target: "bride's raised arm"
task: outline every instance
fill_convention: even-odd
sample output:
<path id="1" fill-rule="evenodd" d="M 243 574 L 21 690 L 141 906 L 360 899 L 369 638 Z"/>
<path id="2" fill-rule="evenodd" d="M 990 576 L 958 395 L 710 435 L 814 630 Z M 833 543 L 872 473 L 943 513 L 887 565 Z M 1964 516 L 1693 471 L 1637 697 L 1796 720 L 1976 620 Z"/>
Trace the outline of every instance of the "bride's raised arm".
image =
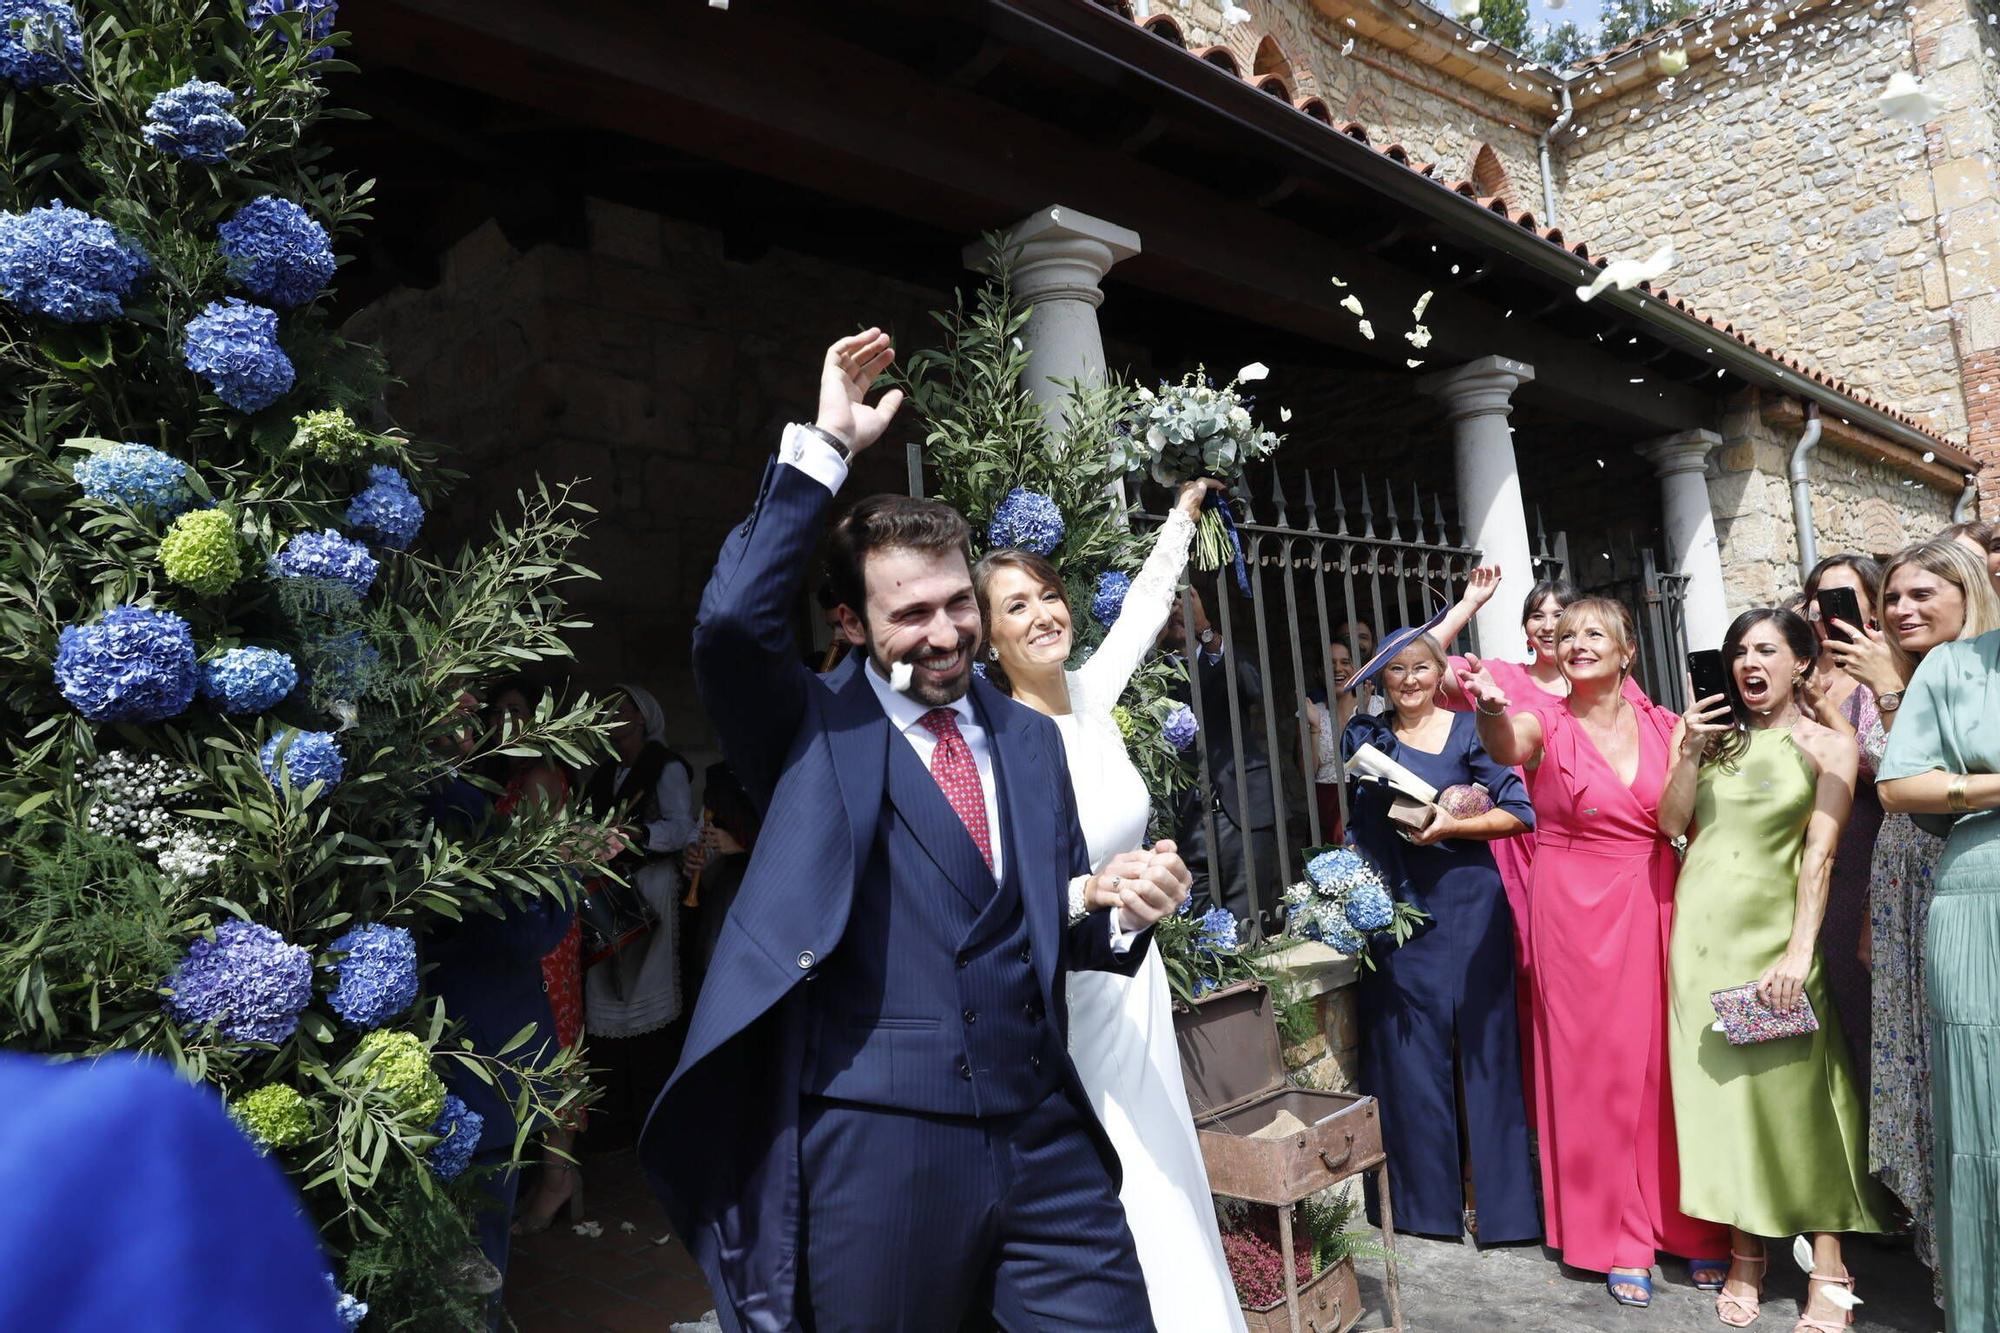
<path id="1" fill-rule="evenodd" d="M 1181 574 L 1187 562 L 1203 499 L 1209 489 L 1221 490 L 1220 483 L 1205 478 L 1182 485 L 1173 510 L 1166 516 L 1152 549 L 1138 575 L 1133 580 L 1116 618 L 1092 656 L 1076 671 L 1076 683 L 1083 693 L 1082 708 L 1108 708 L 1115 703 L 1153 646 L 1172 609 Z"/>

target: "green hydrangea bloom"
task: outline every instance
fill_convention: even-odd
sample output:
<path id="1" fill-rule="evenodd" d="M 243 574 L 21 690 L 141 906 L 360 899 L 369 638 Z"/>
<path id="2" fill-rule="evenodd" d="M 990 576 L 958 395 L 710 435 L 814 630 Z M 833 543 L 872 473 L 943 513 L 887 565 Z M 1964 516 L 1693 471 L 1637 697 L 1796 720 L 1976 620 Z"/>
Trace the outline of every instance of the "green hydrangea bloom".
<path id="1" fill-rule="evenodd" d="M 1135 720 L 1129 709 L 1122 705 L 1115 705 L 1110 712 L 1122 740 L 1129 746 L 1135 741 L 1136 725 Z"/>
<path id="2" fill-rule="evenodd" d="M 339 464 L 353 462 L 369 455 L 374 449 L 374 441 L 339 408 L 306 413 L 294 418 L 297 429 L 292 442 L 293 451 L 309 454 L 324 462 Z"/>
<path id="3" fill-rule="evenodd" d="M 201 509 L 183 515 L 175 520 L 160 544 L 160 561 L 168 578 L 206 597 L 225 593 L 242 575 L 242 564 L 233 517 L 223 509 Z"/>
<path id="4" fill-rule="evenodd" d="M 251 1137 L 267 1148 L 284 1148 L 298 1146 L 310 1140 L 315 1127 L 310 1104 L 296 1089 L 288 1085 L 272 1083 L 261 1086 L 239 1097 L 228 1108 L 237 1121 Z"/>
<path id="5" fill-rule="evenodd" d="M 431 1066 L 431 1052 L 419 1038 L 407 1031 L 379 1030 L 365 1035 L 344 1069 L 359 1086 L 374 1080 L 377 1091 L 389 1099 L 399 1114 L 428 1125 L 442 1112 L 446 1089 L 444 1083 Z"/>

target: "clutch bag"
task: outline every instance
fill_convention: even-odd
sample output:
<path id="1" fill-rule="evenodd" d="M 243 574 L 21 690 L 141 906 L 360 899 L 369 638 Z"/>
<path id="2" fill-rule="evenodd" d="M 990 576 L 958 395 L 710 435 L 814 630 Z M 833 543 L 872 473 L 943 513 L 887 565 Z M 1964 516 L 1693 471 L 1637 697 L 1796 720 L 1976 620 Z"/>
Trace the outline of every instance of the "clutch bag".
<path id="1" fill-rule="evenodd" d="M 1761 1000 L 1755 982 L 1711 992 L 1711 1003 L 1718 1017 L 1718 1025 L 1730 1044 L 1739 1046 L 1810 1034 L 1819 1030 L 1819 1023 L 1809 998 L 1802 994 L 1797 1006 L 1785 1011 L 1774 1011 Z"/>

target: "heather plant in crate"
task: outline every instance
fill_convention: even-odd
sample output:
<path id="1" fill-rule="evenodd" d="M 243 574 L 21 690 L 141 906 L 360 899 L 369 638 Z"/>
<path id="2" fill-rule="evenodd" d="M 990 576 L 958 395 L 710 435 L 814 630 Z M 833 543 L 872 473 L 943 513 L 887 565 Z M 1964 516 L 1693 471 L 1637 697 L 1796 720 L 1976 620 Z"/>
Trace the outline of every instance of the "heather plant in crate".
<path id="1" fill-rule="evenodd" d="M 385 1328 L 482 1328 L 478 1296 L 439 1279 L 470 1245 L 467 1157 L 478 1132 L 439 1077 L 455 1065 L 489 1078 L 527 1052 L 484 1058 L 464 1047 L 417 972 L 427 930 L 523 896 L 574 893 L 570 849 L 589 835 L 567 814 L 516 823 L 473 842 L 443 837 L 422 802 L 453 765 L 442 744 L 459 726 L 458 693 L 525 664 L 567 656 L 565 592 L 590 574 L 568 557 L 589 513 L 561 487 L 531 483 L 479 543 L 438 551 L 425 517 L 455 475 L 382 415 L 389 372 L 373 348 L 344 339 L 328 314 L 341 251 L 368 219 L 369 185 L 329 169 L 315 134 L 347 65 L 332 0 L 35 0 L 0 9 L 0 521 L 9 535 L 0 552 L 0 746 L 0 1044 L 62 1056 L 146 1052 L 216 1086 L 251 1139 L 291 1171 L 334 1262 L 343 1316 Z M 600 708 L 586 699 L 545 709 L 505 744 L 577 766 L 606 751 Z M 559 1111 L 583 1096 L 574 1058 L 560 1055 L 537 1079 L 518 1079 L 517 1119 Z"/>

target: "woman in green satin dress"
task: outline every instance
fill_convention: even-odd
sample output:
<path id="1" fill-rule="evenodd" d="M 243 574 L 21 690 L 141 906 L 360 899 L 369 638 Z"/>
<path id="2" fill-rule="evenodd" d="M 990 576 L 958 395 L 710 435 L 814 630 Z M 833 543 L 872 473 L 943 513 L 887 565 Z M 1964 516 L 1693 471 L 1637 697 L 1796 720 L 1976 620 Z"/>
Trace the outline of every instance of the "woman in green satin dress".
<path id="1" fill-rule="evenodd" d="M 2000 1326 L 2000 1039 L 2000 657 L 2000 630 L 1930 649 L 1912 679 L 1879 772 L 1884 809 L 1907 813 L 1948 839 L 1937 872 L 1926 941 L 1931 1032 L 1935 1219 L 1949 1333 L 1982 1333 Z"/>
<path id="2" fill-rule="evenodd" d="M 1682 1211 L 1732 1227 L 1732 1267 L 1716 1306 L 1722 1323 L 1744 1327 L 1757 1317 L 1767 1262 L 1760 1237 L 1811 1233 L 1814 1262 L 1798 1333 L 1832 1333 L 1847 1326 L 1845 1303 L 1853 1286 L 1841 1256 L 1839 1233 L 1892 1231 L 1889 1199 L 1867 1170 L 1867 1121 L 1818 951 L 1834 849 L 1851 804 L 1859 759 L 1853 732 L 1809 681 L 1817 649 L 1808 623 L 1787 610 L 1755 610 L 1738 617 L 1726 635 L 1727 694 L 1697 701 L 1676 730 L 1676 760 L 1658 813 L 1663 833 L 1691 838 L 1678 884 L 1669 963 L 1669 1053 L 1679 1146 Z M 1808 999 L 1821 1026 L 1812 1034 L 1735 1047 L 1717 1030 L 1711 992 L 1755 982 L 1766 1005 L 1783 1012 Z"/>

